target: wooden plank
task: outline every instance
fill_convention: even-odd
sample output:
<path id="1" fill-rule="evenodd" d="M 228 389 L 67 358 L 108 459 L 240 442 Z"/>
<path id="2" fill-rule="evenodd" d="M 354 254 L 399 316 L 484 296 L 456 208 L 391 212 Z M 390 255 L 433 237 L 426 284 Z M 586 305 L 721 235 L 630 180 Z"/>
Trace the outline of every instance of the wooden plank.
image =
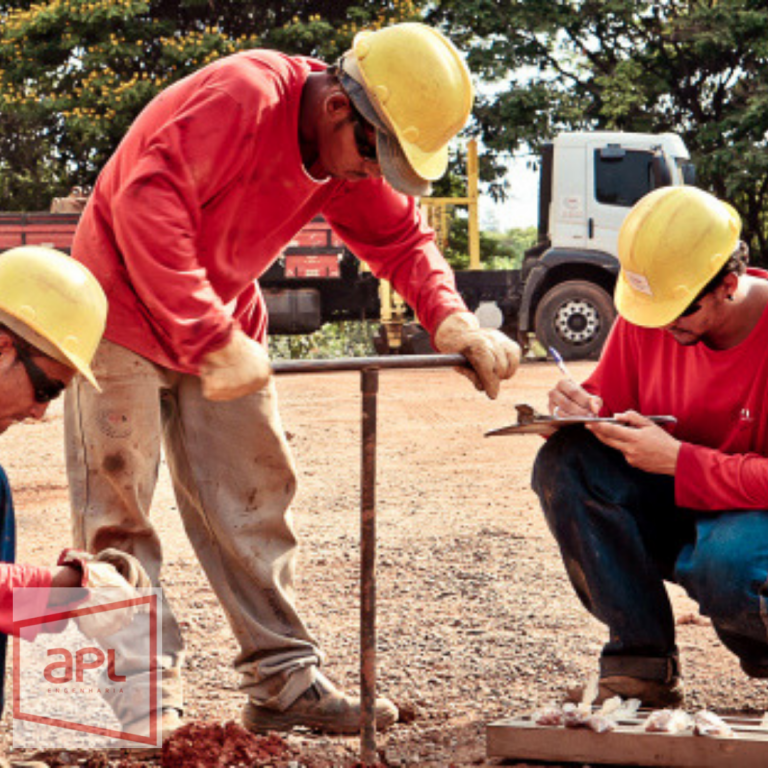
<path id="1" fill-rule="evenodd" d="M 648 733 L 643 729 L 644 717 L 621 721 L 615 731 L 599 734 L 587 728 L 566 728 L 562 726 L 539 726 L 529 718 L 509 718 L 489 724 L 486 729 L 487 753 L 489 758 L 508 758 L 557 762 L 573 762 L 666 768 L 766 768 L 768 764 L 768 731 L 760 726 L 760 719 L 723 717 L 735 733 L 735 738 L 718 738 L 693 735 L 691 731 L 676 734 Z"/>

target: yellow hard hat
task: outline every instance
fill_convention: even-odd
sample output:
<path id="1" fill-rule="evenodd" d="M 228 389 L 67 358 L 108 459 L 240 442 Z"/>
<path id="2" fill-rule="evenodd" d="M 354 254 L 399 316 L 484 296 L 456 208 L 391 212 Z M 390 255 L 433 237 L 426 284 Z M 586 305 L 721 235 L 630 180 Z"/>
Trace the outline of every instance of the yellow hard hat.
<path id="1" fill-rule="evenodd" d="M 657 189 L 640 199 L 625 218 L 619 233 L 618 249 L 621 268 L 615 291 L 615 304 L 620 315 L 637 326 L 662 327 L 676 319 L 723 266 L 738 246 L 742 220 L 729 204 L 700 189 L 688 186 L 674 186 Z"/>
<path id="2" fill-rule="evenodd" d="M 352 48 L 340 59 L 340 78 L 342 86 L 358 110 L 377 130 L 377 154 L 383 175 L 392 186 L 405 194 L 419 196 L 431 193 L 430 182 L 443 176 L 448 164 L 448 143 L 464 126 L 471 112 L 474 94 L 469 71 L 454 45 L 438 31 L 421 23 L 401 23 L 373 31 L 362 31 L 355 37 Z"/>
<path id="3" fill-rule="evenodd" d="M 99 283 L 86 267 L 59 251 L 39 246 L 22 246 L 0 253 L 0 322 L 45 354 L 80 372 L 98 389 L 90 365 L 105 328 L 107 312 L 107 300 Z"/>

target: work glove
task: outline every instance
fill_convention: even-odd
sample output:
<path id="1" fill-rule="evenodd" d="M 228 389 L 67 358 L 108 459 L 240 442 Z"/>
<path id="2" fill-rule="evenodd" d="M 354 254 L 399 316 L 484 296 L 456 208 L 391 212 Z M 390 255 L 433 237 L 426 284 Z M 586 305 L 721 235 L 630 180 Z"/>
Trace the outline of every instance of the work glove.
<path id="1" fill-rule="evenodd" d="M 449 315 L 438 327 L 434 339 L 437 351 L 446 354 L 463 354 L 467 359 L 472 368 L 462 367 L 455 370 L 470 379 L 479 391 L 485 391 L 489 398 L 494 399 L 498 396 L 501 381 L 512 377 L 519 366 L 521 352 L 519 345 L 504 334 L 496 330 L 480 328 L 477 318 L 470 312 L 460 312 Z"/>
<path id="2" fill-rule="evenodd" d="M 88 597 L 78 605 L 78 609 L 89 608 L 112 604 L 140 597 L 136 590 L 148 589 L 152 586 L 149 576 L 136 558 L 129 554 L 116 549 L 106 549 L 95 555 L 78 550 L 66 549 L 59 556 L 58 565 L 78 568 L 82 572 L 81 587 L 88 589 Z M 130 624 L 138 608 L 135 604 L 117 608 L 108 608 L 102 611 L 77 616 L 76 620 L 82 633 L 88 638 L 104 638 L 116 633 Z"/>
<path id="3" fill-rule="evenodd" d="M 262 345 L 250 338 L 240 330 L 235 330 L 230 340 L 225 346 L 206 355 L 203 359 L 200 371 L 204 396 L 211 401 L 222 401 L 233 400 L 262 389 L 268 384 L 271 374 L 271 368 L 267 352 Z"/>

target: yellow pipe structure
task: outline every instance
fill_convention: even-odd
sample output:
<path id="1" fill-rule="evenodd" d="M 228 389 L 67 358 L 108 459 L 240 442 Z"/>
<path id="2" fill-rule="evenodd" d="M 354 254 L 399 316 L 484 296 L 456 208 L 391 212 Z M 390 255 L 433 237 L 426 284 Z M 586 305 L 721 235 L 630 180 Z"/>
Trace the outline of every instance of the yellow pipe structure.
<path id="1" fill-rule="evenodd" d="M 481 269 L 480 257 L 479 228 L 478 186 L 479 168 L 477 143 L 475 139 L 468 141 L 467 154 L 468 200 L 468 225 L 469 229 L 468 233 L 470 269 L 475 270 Z"/>
<path id="2" fill-rule="evenodd" d="M 440 209 L 444 210 L 449 206 L 466 205 L 468 209 L 468 234 L 469 268 L 475 270 L 482 269 L 480 257 L 479 218 L 479 166 L 477 144 L 476 139 L 470 139 L 467 145 L 467 197 L 434 197 L 422 199 L 420 204 L 427 209 Z"/>
<path id="3" fill-rule="evenodd" d="M 468 209 L 468 234 L 469 268 L 475 270 L 483 269 L 480 259 L 479 217 L 479 168 L 477 142 L 474 138 L 467 143 L 467 196 L 448 198 L 425 198 L 420 201 L 426 219 L 432 226 L 438 236 L 438 244 L 444 247 L 443 239 L 447 238 L 449 222 L 448 206 L 466 205 Z M 405 305 L 401 297 L 395 292 L 387 281 L 381 279 L 379 289 L 381 310 L 380 319 L 385 329 L 390 350 L 398 350 L 402 344 L 401 333 L 405 315 Z"/>
<path id="4" fill-rule="evenodd" d="M 393 290 L 389 281 L 382 279 L 379 286 L 380 308 L 380 320 L 385 330 L 387 343 L 391 351 L 398 351 L 402 344 L 402 328 L 405 316 L 405 303 L 398 293 Z"/>

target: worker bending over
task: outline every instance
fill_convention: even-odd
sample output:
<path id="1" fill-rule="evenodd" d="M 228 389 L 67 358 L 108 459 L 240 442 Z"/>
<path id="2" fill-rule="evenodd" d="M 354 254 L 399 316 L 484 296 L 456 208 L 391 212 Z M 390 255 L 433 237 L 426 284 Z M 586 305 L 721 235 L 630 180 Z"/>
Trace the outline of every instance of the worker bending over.
<path id="1" fill-rule="evenodd" d="M 518 365 L 520 348 L 500 332 L 482 329 L 457 293 L 452 272 L 436 246 L 433 231 L 422 222 L 417 201 L 446 170 L 449 143 L 469 118 L 474 96 L 469 73 L 456 48 L 438 32 L 421 24 L 407 23 L 358 34 L 351 49 L 334 65 L 268 50 L 249 50 L 217 61 L 166 89 L 143 110 L 99 177 L 76 234 L 72 255 L 93 270 L 111 302 L 104 342 L 93 362 L 103 393 L 76 382 L 66 400 L 66 435 L 76 544 L 94 553 L 111 546 L 136 555 L 157 585 L 162 565 L 161 543 L 150 514 L 163 441 L 185 530 L 241 648 L 235 660 L 247 698 L 242 720 L 252 731 L 285 730 L 297 725 L 350 734 L 360 729 L 360 701 L 338 690 L 320 670 L 323 654 L 296 609 L 294 589 L 295 537 L 288 509 L 296 489 L 295 468 L 280 420 L 266 344 L 267 311 L 258 280 L 306 223 L 321 213 L 349 248 L 407 300 L 441 352 L 466 355 L 476 384 L 493 398 Z M 181 681 L 184 646 L 178 622 L 167 604 L 163 610 L 162 725 L 165 736 L 179 726 L 184 699 Z M 117 670 L 139 687 L 150 672 L 117 645 Z M 393 703 L 381 698 L 376 705 L 377 724 L 384 728 L 398 717 Z M 135 717 L 128 701 L 111 702 L 123 724 Z"/>

